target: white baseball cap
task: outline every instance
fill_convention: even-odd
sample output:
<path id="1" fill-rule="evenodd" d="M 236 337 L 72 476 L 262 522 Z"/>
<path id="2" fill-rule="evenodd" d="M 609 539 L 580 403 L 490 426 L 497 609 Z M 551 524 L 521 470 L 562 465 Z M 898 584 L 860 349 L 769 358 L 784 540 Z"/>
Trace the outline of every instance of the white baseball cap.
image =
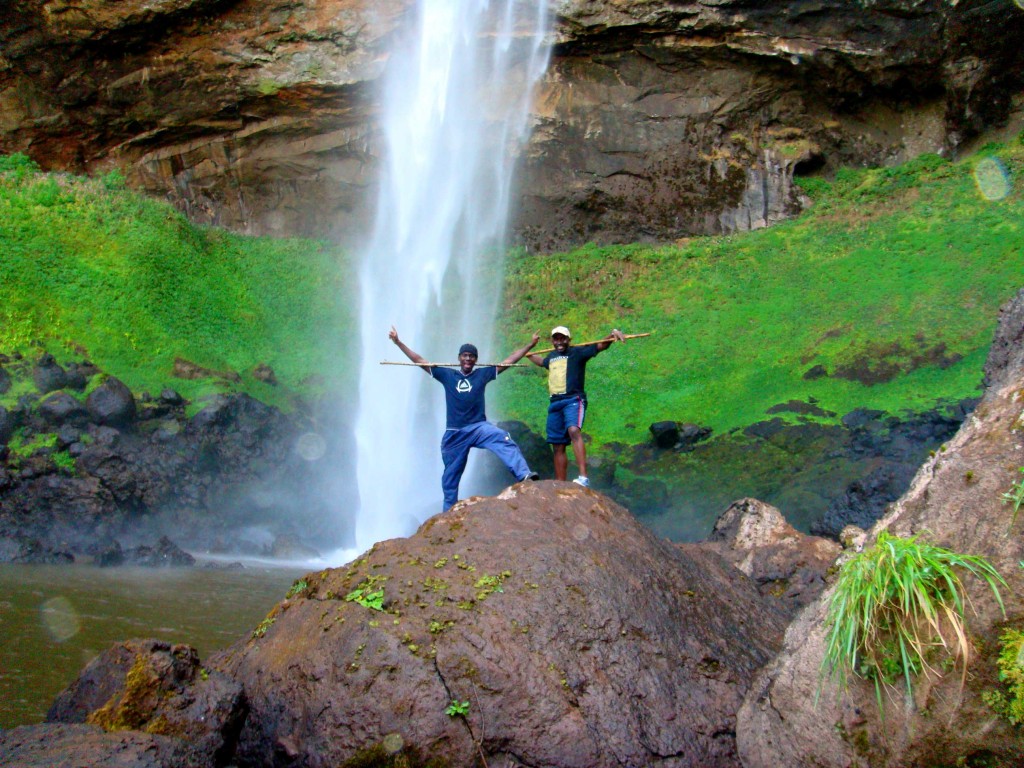
<path id="1" fill-rule="evenodd" d="M 563 335 L 568 338 L 571 338 L 571 334 L 568 328 L 564 326 L 558 326 L 553 328 L 551 332 L 552 337 L 559 334 Z"/>

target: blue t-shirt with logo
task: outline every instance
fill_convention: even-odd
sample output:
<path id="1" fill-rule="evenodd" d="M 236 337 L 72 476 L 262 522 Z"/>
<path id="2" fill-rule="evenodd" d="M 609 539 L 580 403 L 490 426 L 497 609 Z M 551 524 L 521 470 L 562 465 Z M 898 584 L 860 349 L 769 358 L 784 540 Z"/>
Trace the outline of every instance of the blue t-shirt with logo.
<path id="1" fill-rule="evenodd" d="M 434 367 L 430 369 L 431 376 L 444 386 L 446 402 L 446 428 L 451 429 L 458 429 L 480 422 L 486 421 L 484 392 L 487 384 L 496 379 L 498 367 L 492 366 L 476 367 L 468 376 L 463 374 L 460 369 Z"/>

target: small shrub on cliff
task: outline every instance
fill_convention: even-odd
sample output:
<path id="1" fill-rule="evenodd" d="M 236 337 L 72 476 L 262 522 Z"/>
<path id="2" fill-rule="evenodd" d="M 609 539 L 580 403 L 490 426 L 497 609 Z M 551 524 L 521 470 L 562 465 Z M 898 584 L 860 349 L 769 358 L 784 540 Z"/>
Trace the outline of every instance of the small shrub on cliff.
<path id="1" fill-rule="evenodd" d="M 982 697 L 996 712 L 1007 719 L 1011 724 L 1018 725 L 1024 724 L 1024 632 L 1009 628 L 1000 636 L 1001 650 L 997 663 L 999 680 L 1005 684 L 1007 690 L 991 691 L 985 692 Z"/>
<path id="2" fill-rule="evenodd" d="M 984 580 L 1002 607 L 999 586 L 1006 583 L 993 566 L 981 557 L 960 554 L 918 541 L 918 537 L 900 538 L 883 531 L 874 545 L 850 558 L 841 568 L 826 620 L 826 645 L 821 674 L 840 677 L 843 687 L 851 674 L 873 681 L 880 709 L 882 685 L 894 685 L 901 674 L 911 694 L 913 676 L 930 665 L 937 653 L 965 664 L 970 653 L 964 618 L 966 598 L 960 575 L 964 570 Z"/>

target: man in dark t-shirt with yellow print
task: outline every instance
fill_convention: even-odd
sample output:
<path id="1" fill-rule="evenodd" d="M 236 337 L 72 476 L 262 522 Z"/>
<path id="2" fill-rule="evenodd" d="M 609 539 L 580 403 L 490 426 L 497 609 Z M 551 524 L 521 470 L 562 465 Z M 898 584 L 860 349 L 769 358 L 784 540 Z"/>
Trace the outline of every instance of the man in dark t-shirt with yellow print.
<path id="1" fill-rule="evenodd" d="M 570 346 L 570 330 L 564 326 L 556 326 L 551 333 L 554 350 L 545 357 L 534 354 L 527 355 L 532 362 L 548 370 L 549 405 L 546 430 L 548 443 L 552 445 L 556 480 L 567 480 L 568 458 L 565 446 L 571 444 L 580 475 L 573 482 L 586 487 L 590 486 L 587 474 L 585 446 L 581 429 L 584 421 L 587 402 L 585 390 L 586 364 L 595 356 L 616 341 L 624 341 L 625 337 L 619 329 L 614 329 L 609 336 L 598 342 L 580 346 Z"/>

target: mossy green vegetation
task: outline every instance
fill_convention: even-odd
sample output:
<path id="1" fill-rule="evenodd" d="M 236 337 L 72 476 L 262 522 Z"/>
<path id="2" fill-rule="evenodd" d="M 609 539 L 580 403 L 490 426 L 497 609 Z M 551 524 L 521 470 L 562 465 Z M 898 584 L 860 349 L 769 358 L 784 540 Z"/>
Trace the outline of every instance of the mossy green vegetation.
<path id="1" fill-rule="evenodd" d="M 128 190 L 117 172 L 97 179 L 42 173 L 24 155 L 0 158 L 0 351 L 34 355 L 43 347 L 62 360 L 82 354 L 135 390 L 157 391 L 171 385 L 191 400 L 210 391 L 244 390 L 266 402 L 288 407 L 294 394 L 312 394 L 327 383 L 341 387 L 350 382 L 352 348 L 339 340 L 350 338 L 352 294 L 345 255 L 323 242 L 243 236 L 217 229 L 194 226 L 168 204 L 150 200 Z M 174 360 L 179 357 L 213 371 L 233 371 L 242 377 L 237 383 L 216 377 L 198 380 L 171 379 Z M 278 387 L 255 378 L 252 370 L 262 362 L 274 371 Z"/>
<path id="2" fill-rule="evenodd" d="M 810 401 L 836 416 L 803 416 L 826 424 L 859 407 L 894 413 L 916 412 L 977 395 L 999 307 L 1024 284 L 1024 204 L 1021 193 L 1024 150 L 1018 141 L 954 163 L 932 154 L 895 168 L 842 171 L 832 183 L 821 179 L 799 180 L 814 205 L 797 219 L 751 233 L 692 240 L 673 245 L 586 246 L 561 255 L 515 253 L 509 264 L 500 328 L 504 330 L 503 349 L 516 346 L 535 329 L 545 335 L 555 324 L 567 324 L 579 340 L 602 338 L 614 326 L 628 333 L 653 332 L 651 337 L 615 345 L 588 367 L 588 431 L 596 446 L 648 441 L 647 425 L 664 419 L 709 425 L 719 435 L 767 418 L 766 409 L 791 400 Z M 545 413 L 543 371 L 509 374 L 499 389 L 502 415 L 542 430 Z M 982 159 L 995 165 L 1006 185 L 996 200 L 976 171 Z"/>
<path id="3" fill-rule="evenodd" d="M 1013 628 L 1007 628 L 1000 637 L 1000 652 L 997 660 L 998 678 L 1004 688 L 983 692 L 983 699 L 999 714 L 1004 717 L 1012 724 L 1019 726 L 1024 724 L 1024 632 Z"/>

